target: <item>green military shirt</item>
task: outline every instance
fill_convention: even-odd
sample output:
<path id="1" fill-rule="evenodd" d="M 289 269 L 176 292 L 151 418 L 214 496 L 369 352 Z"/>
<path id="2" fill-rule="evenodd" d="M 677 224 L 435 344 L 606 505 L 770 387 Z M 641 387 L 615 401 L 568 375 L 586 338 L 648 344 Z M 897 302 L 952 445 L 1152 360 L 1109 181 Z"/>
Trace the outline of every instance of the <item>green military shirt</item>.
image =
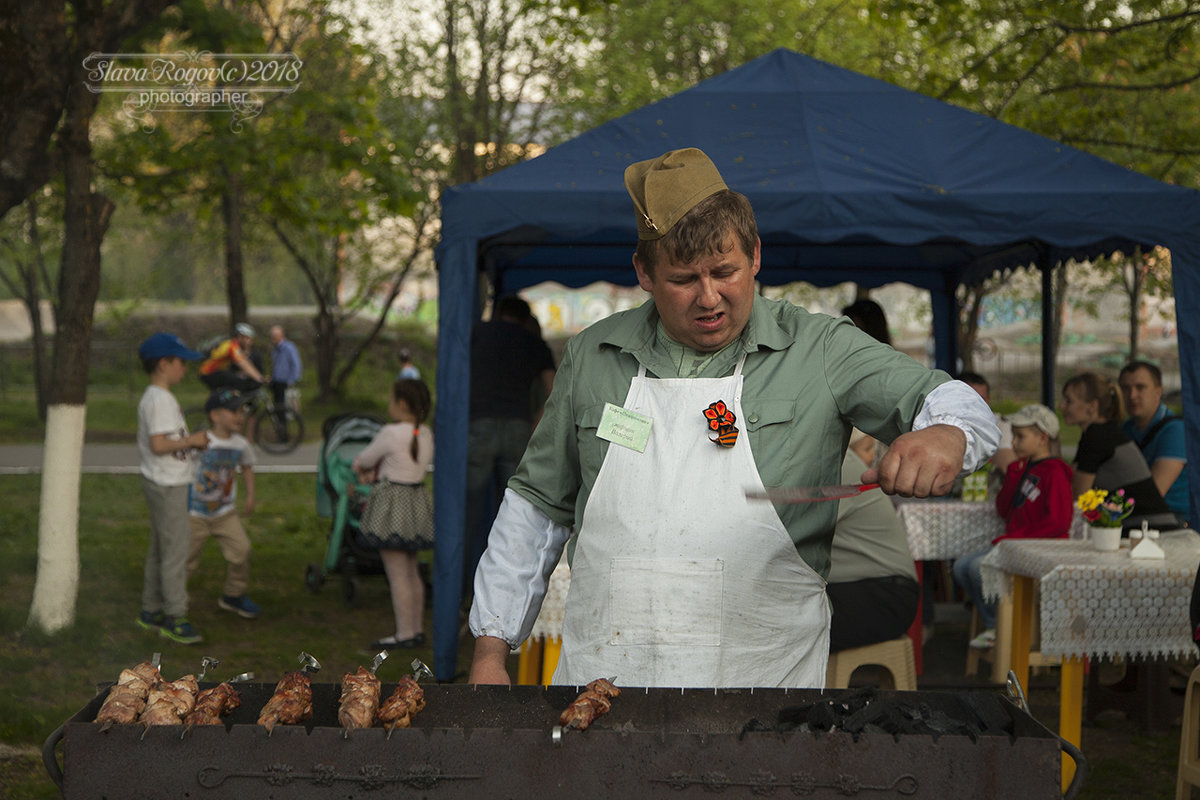
<path id="1" fill-rule="evenodd" d="M 841 464 L 853 425 L 887 444 L 910 429 L 929 392 L 951 378 L 943 372 L 931 370 L 858 330 L 848 319 L 810 313 L 789 303 L 756 296 L 749 321 L 740 339 L 707 364 L 699 377 L 728 376 L 744 352 L 742 405 L 744 417 L 736 423 L 749 445 L 765 487 L 841 484 Z M 637 308 L 615 314 L 594 324 L 569 341 L 551 395 L 521 463 L 509 486 L 561 526 L 578 526 L 609 444 L 596 436 L 606 402 L 623 406 L 631 381 L 643 363 L 650 378 L 678 377 L 679 365 L 656 333 L 659 318 L 652 300 Z M 823 577 L 828 572 L 837 508 L 834 502 L 776 506 L 800 556 Z M 702 409 L 679 409 L 703 422 Z"/>

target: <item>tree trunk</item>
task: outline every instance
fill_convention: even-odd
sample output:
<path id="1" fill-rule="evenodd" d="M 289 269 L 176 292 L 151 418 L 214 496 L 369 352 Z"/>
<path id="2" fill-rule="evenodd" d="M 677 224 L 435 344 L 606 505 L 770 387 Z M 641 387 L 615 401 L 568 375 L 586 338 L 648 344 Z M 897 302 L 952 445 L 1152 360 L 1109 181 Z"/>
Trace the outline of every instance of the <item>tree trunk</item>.
<path id="1" fill-rule="evenodd" d="M 333 375 L 336 361 L 337 343 L 337 325 L 330 307 L 324 302 L 319 302 L 317 315 L 313 318 L 318 384 L 318 399 L 323 402 L 333 397 Z"/>
<path id="2" fill-rule="evenodd" d="M 1051 334 L 1056 353 L 1061 352 L 1067 303 L 1067 292 L 1069 284 L 1068 263 L 1064 261 L 1059 264 L 1054 274 L 1054 300 L 1055 316 L 1052 322 Z"/>
<path id="3" fill-rule="evenodd" d="M 975 371 L 975 346 L 978 336 L 978 327 L 981 307 L 983 300 L 987 293 L 981 285 L 966 289 L 966 309 L 960 323 L 960 339 L 959 356 L 962 363 L 961 371 L 966 372 Z"/>
<path id="4" fill-rule="evenodd" d="M 86 405 L 62 404 L 49 407 L 44 445 L 39 517 L 36 580 L 27 624 L 47 633 L 53 633 L 71 626 L 74 622 L 80 570 L 77 533 L 81 474 L 81 459 L 85 425 Z"/>
<path id="5" fill-rule="evenodd" d="M 245 291 L 244 281 L 242 241 L 242 222 L 243 190 L 240 173 L 237 169 L 226 166 L 222 168 L 226 178 L 225 187 L 222 193 L 222 207 L 225 230 L 226 272 L 227 295 L 229 305 L 231 326 L 246 321 L 248 317 L 248 307 Z"/>
<path id="6" fill-rule="evenodd" d="M 38 3 L 5 3 L 5 24 L 0 25 L 0 98 L 5 99 L 0 105 L 0 217 L 21 203 L 35 190 L 46 183 L 52 176 L 50 140 L 62 114 L 65 89 L 74 72 L 49 66 L 62 62 L 70 44 L 67 27 L 62 23 L 67 14 L 63 0 L 44 0 Z"/>
<path id="7" fill-rule="evenodd" d="M 27 275 L 26 296 L 27 310 L 30 318 L 31 328 L 33 367 L 36 400 L 39 420 L 45 423 L 47 420 L 49 372 L 46 361 L 47 342 L 44 330 L 41 309 L 41 298 L 36 278 L 29 280 Z"/>
<path id="8" fill-rule="evenodd" d="M 33 254 L 33 261 L 24 272 L 24 294 L 31 323 L 34 381 L 39 420 L 45 424 L 47 420 L 49 381 L 50 372 L 47 360 L 47 345 L 41 309 L 42 285 L 50 283 L 46 272 L 38 219 L 38 205 L 35 197 L 31 195 L 26 202 L 28 217 L 29 233 Z M 53 293 L 53 287 L 47 286 L 49 291 Z"/>
<path id="9" fill-rule="evenodd" d="M 74 623 L 79 571 L 77 524 L 89 357 L 95 302 L 100 288 L 100 246 L 115 207 L 105 196 L 92 192 L 92 161 L 89 137 L 90 120 L 99 96 L 86 91 L 81 80 L 69 92 L 59 141 L 63 160 L 65 189 L 64 238 L 59 280 L 59 299 L 52 382 L 49 400 L 39 521 L 38 568 L 28 623 L 50 634 Z"/>
<path id="10" fill-rule="evenodd" d="M 1145 282 L 1146 270 L 1145 256 L 1140 248 L 1136 248 L 1131 263 L 1131 279 L 1129 295 L 1130 304 L 1129 311 L 1129 355 L 1127 361 L 1137 361 L 1140 347 L 1140 331 L 1142 295 Z"/>

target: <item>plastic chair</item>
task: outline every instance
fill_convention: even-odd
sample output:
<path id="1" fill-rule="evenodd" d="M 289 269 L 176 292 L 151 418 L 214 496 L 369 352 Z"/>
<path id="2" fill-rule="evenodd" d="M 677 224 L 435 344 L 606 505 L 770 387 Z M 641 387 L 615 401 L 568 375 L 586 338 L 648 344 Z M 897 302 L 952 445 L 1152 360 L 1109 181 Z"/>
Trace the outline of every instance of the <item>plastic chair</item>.
<path id="1" fill-rule="evenodd" d="M 826 688 L 847 688 L 852 674 L 859 666 L 874 665 L 884 667 L 888 674 L 888 681 L 881 681 L 881 688 L 905 691 L 915 691 L 917 687 L 913 641 L 906 635 L 890 641 L 830 653 L 827 667 Z"/>
<path id="2" fill-rule="evenodd" d="M 1186 800 L 1192 796 L 1191 786 L 1200 786 L 1200 690 L 1196 689 L 1200 681 L 1200 665 L 1191 672 L 1187 685 L 1183 712 L 1177 777 L 1176 800 Z"/>

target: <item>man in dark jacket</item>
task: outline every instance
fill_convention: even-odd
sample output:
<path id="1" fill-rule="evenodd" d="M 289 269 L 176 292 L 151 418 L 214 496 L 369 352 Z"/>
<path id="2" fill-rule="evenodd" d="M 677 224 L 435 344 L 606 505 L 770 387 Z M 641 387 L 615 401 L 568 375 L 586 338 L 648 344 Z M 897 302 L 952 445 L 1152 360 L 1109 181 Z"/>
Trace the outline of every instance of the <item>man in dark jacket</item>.
<path id="1" fill-rule="evenodd" d="M 541 337 L 528 303 L 517 296 L 504 296 L 496 302 L 491 321 L 476 325 L 471 340 L 470 417 L 468 441 L 466 516 L 464 542 L 464 596 L 470 594 L 476 566 L 486 547 L 487 534 L 509 479 L 515 472 L 553 384 L 555 366 L 551 352 Z"/>

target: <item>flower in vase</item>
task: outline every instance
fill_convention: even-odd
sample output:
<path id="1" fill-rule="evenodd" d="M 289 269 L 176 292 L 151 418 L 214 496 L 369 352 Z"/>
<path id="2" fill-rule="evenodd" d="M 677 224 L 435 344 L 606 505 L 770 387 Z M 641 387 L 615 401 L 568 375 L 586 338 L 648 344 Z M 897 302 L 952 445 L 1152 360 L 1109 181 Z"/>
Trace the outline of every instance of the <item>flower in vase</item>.
<path id="1" fill-rule="evenodd" d="M 1099 527 L 1120 527 L 1123 520 L 1132 514 L 1135 501 L 1126 495 L 1123 488 L 1110 496 L 1106 490 L 1089 490 L 1078 497 L 1076 503 L 1086 521 L 1091 525 Z"/>

